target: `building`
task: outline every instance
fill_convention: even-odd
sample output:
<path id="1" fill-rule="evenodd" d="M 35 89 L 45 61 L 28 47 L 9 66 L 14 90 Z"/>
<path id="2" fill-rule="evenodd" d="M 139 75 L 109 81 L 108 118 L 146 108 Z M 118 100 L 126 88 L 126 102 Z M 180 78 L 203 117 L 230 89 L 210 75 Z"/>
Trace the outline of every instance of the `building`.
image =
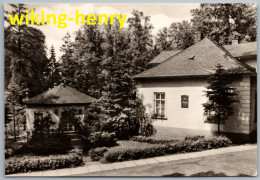
<path id="1" fill-rule="evenodd" d="M 256 130 L 257 125 L 256 120 L 256 58 L 257 54 L 256 49 L 256 43 L 250 43 L 250 47 L 245 44 L 229 45 L 223 47 L 219 46 L 210 40 L 205 38 L 192 46 L 167 58 L 158 65 L 139 74 L 134 77 L 136 81 L 139 93 L 143 99 L 144 105 L 147 105 L 147 113 L 152 112 L 155 126 L 160 126 L 193 129 L 209 131 L 216 131 L 218 125 L 205 123 L 204 122 L 206 118 L 203 114 L 204 110 L 203 105 L 207 100 L 205 93 L 207 82 L 207 77 L 215 72 L 216 65 L 221 64 L 233 78 L 232 85 L 239 94 L 236 99 L 240 101 L 234 105 L 235 114 L 229 118 L 226 123 L 221 125 L 221 131 L 233 137 L 240 137 L 245 140 L 249 140 L 250 137 Z"/>
<path id="2" fill-rule="evenodd" d="M 29 100 L 25 102 L 26 106 L 26 119 L 27 131 L 30 136 L 34 129 L 34 119 L 38 119 L 42 120 L 49 112 L 52 116 L 52 120 L 56 123 L 50 129 L 57 130 L 60 119 L 65 108 L 73 108 L 77 109 L 80 116 L 83 117 L 86 109 L 92 102 L 96 101 L 96 99 L 78 91 L 62 83 L 61 84 Z M 65 131 L 69 132 L 73 132 L 75 127 L 69 122 L 65 128 Z"/>

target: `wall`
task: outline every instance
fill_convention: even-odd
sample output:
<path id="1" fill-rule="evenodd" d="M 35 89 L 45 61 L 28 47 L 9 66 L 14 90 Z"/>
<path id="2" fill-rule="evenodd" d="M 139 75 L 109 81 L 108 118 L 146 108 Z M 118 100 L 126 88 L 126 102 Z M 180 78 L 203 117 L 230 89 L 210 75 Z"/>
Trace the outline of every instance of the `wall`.
<path id="1" fill-rule="evenodd" d="M 31 132 L 34 128 L 33 126 L 34 120 L 34 112 L 41 112 L 43 113 L 43 117 L 47 115 L 48 111 L 51 114 L 52 118 L 52 120 L 56 123 L 50 128 L 55 129 L 59 128 L 58 127 L 58 124 L 61 116 L 61 112 L 65 109 L 64 108 L 72 107 L 70 106 L 35 106 L 28 106 L 26 109 L 26 121 L 27 131 Z M 77 109 L 82 109 L 83 112 L 83 114 L 86 107 L 87 106 L 81 105 L 74 105 L 73 107 Z M 56 116 L 55 112 L 55 109 L 58 109 L 58 113 Z"/>
<path id="2" fill-rule="evenodd" d="M 167 120 L 155 120 L 154 123 L 155 126 L 161 126 L 183 128 L 205 130 L 211 131 L 215 131 L 217 128 L 216 124 L 212 124 L 204 123 L 205 117 L 203 114 L 203 105 L 208 99 L 204 96 L 206 88 L 207 84 L 205 77 L 204 79 L 193 79 L 157 80 L 146 80 L 141 82 L 137 82 L 137 86 L 139 93 L 143 99 L 144 105 L 146 105 L 146 111 L 149 113 L 154 110 L 154 92 L 165 92 L 166 100 L 166 114 Z M 250 128 L 250 121 L 252 120 L 251 109 L 250 109 L 252 105 L 250 99 L 251 99 L 250 76 L 248 75 L 241 76 L 237 75 L 236 78 L 232 84 L 232 86 L 236 88 L 239 94 L 237 98 L 240 102 L 233 105 L 235 111 L 234 115 L 227 120 L 225 124 L 221 126 L 221 130 L 226 132 L 239 133 L 249 134 L 252 130 Z M 181 95 L 189 95 L 189 108 L 181 108 Z M 151 105 L 152 107 L 150 110 L 147 105 Z"/>

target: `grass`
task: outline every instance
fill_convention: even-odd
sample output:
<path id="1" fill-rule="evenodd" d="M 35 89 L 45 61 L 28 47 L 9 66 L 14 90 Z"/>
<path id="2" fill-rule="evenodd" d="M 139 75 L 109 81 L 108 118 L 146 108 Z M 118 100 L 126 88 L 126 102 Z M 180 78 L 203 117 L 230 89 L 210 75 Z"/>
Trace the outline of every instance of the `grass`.
<path id="1" fill-rule="evenodd" d="M 154 138 L 153 136 L 152 138 L 160 140 L 164 139 L 165 140 L 185 140 L 183 139 L 187 136 L 203 136 L 207 137 L 211 136 L 211 132 L 209 131 L 196 130 L 180 128 L 166 127 L 164 127 L 156 126 L 157 132 Z"/>
<path id="2" fill-rule="evenodd" d="M 130 149 L 143 148 L 156 146 L 154 144 L 144 143 L 142 143 L 134 141 L 124 140 L 120 140 L 122 141 L 118 141 L 116 142 L 120 145 L 119 146 L 115 146 L 107 149 L 110 151 L 112 151 L 120 149 Z"/>

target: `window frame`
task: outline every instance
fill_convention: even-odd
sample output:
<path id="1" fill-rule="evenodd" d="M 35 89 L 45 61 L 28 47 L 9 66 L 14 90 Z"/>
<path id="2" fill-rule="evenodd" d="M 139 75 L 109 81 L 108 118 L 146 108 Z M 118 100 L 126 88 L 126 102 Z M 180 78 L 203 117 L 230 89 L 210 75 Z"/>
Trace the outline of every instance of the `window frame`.
<path id="1" fill-rule="evenodd" d="M 160 92 L 156 91 L 157 92 L 153 92 L 153 97 L 154 105 L 154 109 L 153 107 L 154 111 L 152 112 L 154 112 L 152 116 L 152 119 L 156 119 L 167 120 L 167 116 L 165 115 L 167 114 L 166 109 L 166 94 L 165 92 L 161 92 L 160 90 Z M 158 112 L 159 116 L 155 116 L 153 115 L 158 114 L 156 113 L 157 111 L 155 110 L 159 107 L 156 106 L 156 102 L 159 101 L 160 103 L 159 112 L 160 112 L 159 114 Z M 161 115 L 162 111 L 162 103 L 160 102 L 164 101 L 164 114 L 163 118 Z M 160 95 L 159 99 L 156 98 L 156 94 L 157 96 L 159 93 Z M 164 94 L 164 99 L 161 98 L 162 94 Z"/>
<path id="2" fill-rule="evenodd" d="M 181 108 L 188 109 L 189 107 L 189 96 L 187 95 L 181 95 Z M 187 107 L 183 102 L 184 100 L 182 99 L 187 98 Z"/>

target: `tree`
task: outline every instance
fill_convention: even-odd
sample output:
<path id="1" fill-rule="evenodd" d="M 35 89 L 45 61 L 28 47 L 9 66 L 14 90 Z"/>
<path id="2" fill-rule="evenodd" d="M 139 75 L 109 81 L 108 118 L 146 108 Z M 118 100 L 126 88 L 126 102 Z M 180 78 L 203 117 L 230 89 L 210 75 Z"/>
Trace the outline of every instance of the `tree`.
<path id="1" fill-rule="evenodd" d="M 230 87 L 231 82 L 229 77 L 226 74 L 226 72 L 221 65 L 217 64 L 215 73 L 211 75 L 208 79 L 208 84 L 206 94 L 205 94 L 208 99 L 207 103 L 203 103 L 204 109 L 204 115 L 206 115 L 207 116 L 206 123 L 217 123 L 218 125 L 218 134 L 220 134 L 220 124 L 226 122 L 224 121 L 228 119 L 228 117 L 234 113 L 233 109 L 232 104 L 239 101 L 234 99 L 237 94 L 234 92 L 235 88 Z"/>
<path id="2" fill-rule="evenodd" d="M 181 21 L 183 22 L 172 23 L 169 28 L 165 27 L 160 30 L 156 37 L 156 45 L 161 51 L 170 50 L 183 50 L 189 47 L 194 44 L 194 30 L 191 24 L 187 21 Z"/>
<path id="3" fill-rule="evenodd" d="M 63 53 L 60 59 L 61 64 L 60 66 L 60 70 L 62 78 L 62 80 L 69 84 L 71 84 L 74 82 L 75 74 L 77 67 L 77 62 L 74 61 L 72 57 L 73 49 L 73 44 L 71 40 L 71 36 L 68 31 L 67 34 L 62 38 L 63 42 L 62 46 L 60 47 L 60 51 L 63 52 Z"/>
<path id="4" fill-rule="evenodd" d="M 134 11 L 134 17 L 129 20 L 130 25 L 128 29 L 121 29 L 117 28 L 117 22 L 112 26 L 108 26 L 105 30 L 104 36 L 105 42 L 102 47 L 105 47 L 104 54 L 106 58 L 103 62 L 104 73 L 105 79 L 105 83 L 101 97 L 97 103 L 91 105 L 90 112 L 87 119 L 90 123 L 95 119 L 99 120 L 99 127 L 101 131 L 114 132 L 116 133 L 117 138 L 122 139 L 130 137 L 134 135 L 141 134 L 149 136 L 153 135 L 155 131 L 152 125 L 148 123 L 141 99 L 137 96 L 137 92 L 133 76 L 146 68 L 146 64 L 152 48 L 151 44 L 152 40 L 150 34 L 151 27 L 149 23 L 149 18 L 144 16 L 142 12 Z M 144 134 L 144 129 L 151 126 L 153 131 L 147 131 Z"/>
<path id="5" fill-rule="evenodd" d="M 50 88 L 53 87 L 54 83 L 58 84 L 59 83 L 61 79 L 59 71 L 59 65 L 56 61 L 55 50 L 53 46 L 53 44 L 50 50 L 50 58 L 48 59 L 48 63 L 45 69 L 44 73 L 45 83 L 46 83 L 46 87 Z"/>
<path id="6" fill-rule="evenodd" d="M 103 85 L 102 72 L 103 50 L 102 45 L 104 42 L 103 33 L 101 29 L 100 25 L 92 25 L 86 24 L 77 32 L 73 48 L 73 58 L 78 62 L 79 66 L 76 73 L 75 83 L 74 87 L 83 92 L 91 95 L 94 97 L 99 98 L 101 95 Z M 82 80 L 84 81 L 79 82 L 78 79 Z"/>
<path id="7" fill-rule="evenodd" d="M 230 44 L 233 37 L 238 38 L 238 41 L 256 41 L 256 20 L 257 22 L 256 15 L 257 15 L 256 10 L 256 5 L 247 3 L 239 3 L 225 4 L 219 3 L 217 4 L 201 4 L 200 9 L 192 9 L 191 13 L 193 17 L 192 22 L 196 30 L 202 33 L 203 37 L 207 37 L 220 44 Z"/>
<path id="8" fill-rule="evenodd" d="M 6 82 L 10 82 L 12 81 L 18 84 L 24 88 L 30 88 L 30 96 L 34 96 L 37 95 L 46 89 L 44 83 L 36 84 L 35 79 L 41 82 L 44 82 L 43 75 L 44 69 L 47 63 L 47 60 L 45 48 L 45 38 L 44 34 L 40 30 L 30 26 L 26 25 L 25 18 L 22 24 L 13 25 L 9 24 L 5 29 L 5 59 L 7 67 L 7 72 L 5 78 Z M 22 15 L 28 14 L 24 11 L 28 10 L 24 4 L 10 4 L 13 9 L 11 12 L 5 11 L 5 20 L 10 23 L 9 19 L 7 15 L 10 14 L 14 15 L 18 14 L 19 19 Z M 7 89 L 8 84 L 6 84 Z"/>
<path id="9" fill-rule="evenodd" d="M 194 44 L 194 30 L 192 26 L 192 24 L 187 21 L 181 21 L 183 22 L 173 23 L 171 24 L 169 30 L 169 36 L 172 42 L 172 46 L 171 44 L 172 49 L 183 50 L 189 47 Z"/>
<path id="10" fill-rule="evenodd" d="M 153 28 L 152 24 L 150 22 L 150 18 L 149 16 L 145 16 L 142 12 L 135 10 L 134 9 L 132 13 L 133 17 L 128 18 L 128 26 L 127 31 L 129 34 L 130 39 L 130 43 L 127 49 L 128 49 L 127 53 L 127 57 L 134 67 L 132 70 L 133 70 L 134 74 L 137 74 L 146 70 L 146 66 L 149 61 L 153 58 L 153 53 L 151 53 L 153 49 L 153 41 L 151 32 Z"/>
<path id="11" fill-rule="evenodd" d="M 24 114 L 25 107 L 22 104 L 22 98 L 24 91 L 21 87 L 21 86 L 12 81 L 9 84 L 8 88 L 8 92 L 9 92 L 6 98 L 6 105 L 5 103 L 6 108 L 8 108 L 10 113 L 12 114 L 13 128 L 14 128 L 13 131 L 14 138 L 16 141 L 17 134 L 19 137 L 19 124 L 23 124 L 25 119 Z M 16 132 L 18 129 L 18 135 Z M 6 115 L 8 115 L 7 113 Z"/>
<path id="12" fill-rule="evenodd" d="M 156 45 L 155 46 L 161 51 L 163 51 L 172 50 L 172 46 L 171 48 L 172 43 L 172 39 L 170 39 L 169 35 L 169 31 L 167 27 L 163 27 L 165 28 L 160 29 L 155 38 Z"/>

